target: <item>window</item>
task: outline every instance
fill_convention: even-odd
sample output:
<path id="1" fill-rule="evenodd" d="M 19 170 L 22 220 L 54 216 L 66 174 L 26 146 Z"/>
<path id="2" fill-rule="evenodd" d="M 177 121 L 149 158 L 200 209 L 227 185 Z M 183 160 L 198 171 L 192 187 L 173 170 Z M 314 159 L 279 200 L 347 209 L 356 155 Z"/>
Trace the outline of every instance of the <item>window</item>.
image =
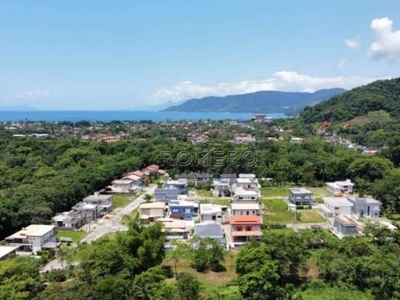
<path id="1" fill-rule="evenodd" d="M 246 229 L 246 231 L 252 231 L 252 227 L 251 226 L 247 226 Z"/>
<path id="2" fill-rule="evenodd" d="M 334 207 L 335 210 L 339 210 L 341 208 L 337 207 Z"/>

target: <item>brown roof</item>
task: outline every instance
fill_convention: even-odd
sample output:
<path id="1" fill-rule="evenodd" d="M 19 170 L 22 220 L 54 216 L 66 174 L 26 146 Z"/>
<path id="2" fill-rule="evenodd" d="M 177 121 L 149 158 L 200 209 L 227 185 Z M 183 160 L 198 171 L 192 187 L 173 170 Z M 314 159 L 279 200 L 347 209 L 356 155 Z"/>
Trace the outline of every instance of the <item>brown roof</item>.
<path id="1" fill-rule="evenodd" d="M 261 224 L 261 218 L 258 216 L 250 215 L 252 216 L 242 215 L 238 215 L 236 216 L 232 216 L 230 220 L 230 224 L 233 225 L 241 225 L 252 224 L 256 225 Z"/>
<path id="2" fill-rule="evenodd" d="M 152 171 L 157 171 L 159 170 L 159 166 L 154 164 L 152 164 L 148 166 L 147 165 L 146 169 Z"/>
<path id="3" fill-rule="evenodd" d="M 335 220 L 345 226 L 357 226 L 357 224 L 355 222 L 348 218 L 344 216 L 340 215 L 336 215 L 334 218 Z"/>

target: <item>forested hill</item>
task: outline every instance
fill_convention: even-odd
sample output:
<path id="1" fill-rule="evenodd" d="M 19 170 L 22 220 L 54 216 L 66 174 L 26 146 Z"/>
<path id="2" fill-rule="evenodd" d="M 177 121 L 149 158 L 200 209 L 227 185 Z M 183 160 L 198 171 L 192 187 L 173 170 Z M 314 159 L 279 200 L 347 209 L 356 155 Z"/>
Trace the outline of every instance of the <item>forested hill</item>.
<path id="1" fill-rule="evenodd" d="M 364 86 L 359 87 L 338 95 L 336 95 L 327 101 L 322 102 L 314 106 L 310 106 L 305 108 L 301 115 L 301 119 L 308 124 L 328 120 L 342 122 L 351 120 L 356 117 L 367 115 L 371 112 L 378 111 L 386 111 L 392 118 L 396 119 L 400 118 L 400 78 L 397 78 L 389 80 L 379 80 Z"/>
<path id="2" fill-rule="evenodd" d="M 188 100 L 179 105 L 172 106 L 162 111 L 200 112 L 222 112 L 245 113 L 291 113 L 295 110 L 303 108 L 308 105 L 312 105 L 328 99 L 333 96 L 344 92 L 346 90 L 339 88 L 334 88 L 332 89 L 327 89 L 319 90 L 313 93 L 299 92 L 265 91 L 236 95 L 231 95 L 223 97 L 214 97 L 214 96 Z"/>

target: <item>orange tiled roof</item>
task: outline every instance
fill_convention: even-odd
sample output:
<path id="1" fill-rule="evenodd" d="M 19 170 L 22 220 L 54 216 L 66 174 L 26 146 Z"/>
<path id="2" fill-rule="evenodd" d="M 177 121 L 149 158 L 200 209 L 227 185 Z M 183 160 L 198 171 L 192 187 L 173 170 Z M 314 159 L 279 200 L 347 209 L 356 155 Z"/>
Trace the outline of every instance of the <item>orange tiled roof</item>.
<path id="1" fill-rule="evenodd" d="M 261 219 L 259 216 L 249 215 L 250 216 L 244 215 L 238 215 L 236 216 L 232 216 L 230 220 L 230 224 L 235 225 L 256 224 L 261 224 Z"/>

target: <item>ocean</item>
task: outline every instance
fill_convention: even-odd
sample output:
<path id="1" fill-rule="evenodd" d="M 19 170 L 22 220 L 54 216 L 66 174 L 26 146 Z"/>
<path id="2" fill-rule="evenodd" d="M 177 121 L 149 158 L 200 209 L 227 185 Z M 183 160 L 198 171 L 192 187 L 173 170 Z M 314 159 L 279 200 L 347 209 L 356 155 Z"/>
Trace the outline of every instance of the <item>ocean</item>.
<path id="1" fill-rule="evenodd" d="M 186 120 L 190 121 L 207 120 L 248 120 L 252 117 L 252 113 L 235 113 L 213 112 L 193 112 L 189 113 L 185 112 L 169 112 L 147 111 L 45 111 L 39 110 L 41 111 L 0 111 L 0 122 L 36 121 L 56 122 L 61 121 L 72 121 L 70 122 L 87 121 L 93 122 L 97 121 L 101 122 L 120 121 L 151 121 L 155 122 L 176 121 L 181 121 Z M 274 119 L 279 118 L 287 118 L 283 113 L 268 113 L 267 116 Z"/>

